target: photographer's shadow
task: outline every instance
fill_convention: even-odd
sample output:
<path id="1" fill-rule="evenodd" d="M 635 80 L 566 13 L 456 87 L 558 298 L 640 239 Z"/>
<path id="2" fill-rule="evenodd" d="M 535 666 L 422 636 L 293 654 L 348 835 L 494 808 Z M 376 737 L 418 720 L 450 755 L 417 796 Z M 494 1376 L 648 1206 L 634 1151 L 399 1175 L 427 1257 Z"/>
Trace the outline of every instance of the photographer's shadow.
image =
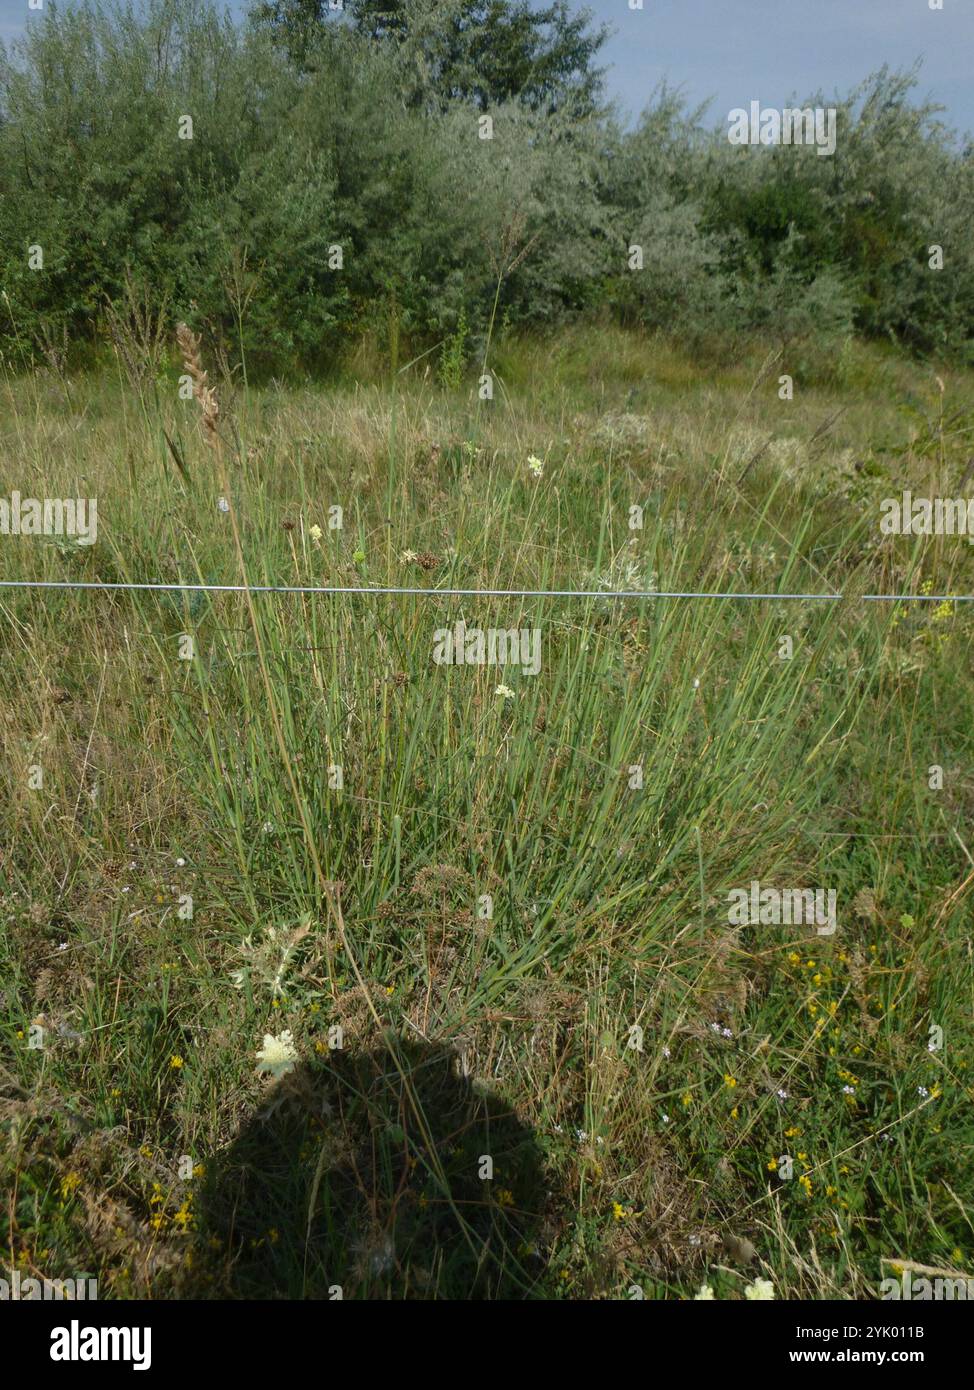
<path id="1" fill-rule="evenodd" d="M 390 1037 L 368 1052 L 335 1050 L 315 1065 L 303 1064 L 275 1084 L 267 1102 L 209 1167 L 197 1214 L 197 1249 L 190 1295 L 241 1298 L 531 1299 L 545 1265 L 536 1244 L 544 1200 L 541 1156 L 534 1136 L 496 1096 L 480 1094 L 461 1074 L 457 1055 L 450 1047 Z"/>

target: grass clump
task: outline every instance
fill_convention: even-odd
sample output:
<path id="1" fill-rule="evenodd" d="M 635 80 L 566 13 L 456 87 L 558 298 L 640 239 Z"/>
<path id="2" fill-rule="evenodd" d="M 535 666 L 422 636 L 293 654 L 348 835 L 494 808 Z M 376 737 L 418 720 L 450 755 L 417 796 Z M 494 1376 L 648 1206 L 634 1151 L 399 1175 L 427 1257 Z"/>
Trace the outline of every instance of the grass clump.
<path id="1" fill-rule="evenodd" d="M 875 348 L 850 347 L 845 377 L 800 379 L 793 403 L 778 398 L 779 364 L 744 341 L 735 363 L 711 370 L 665 339 L 609 327 L 537 340 L 504 335 L 496 349 L 497 399 L 478 403 L 476 383 L 431 380 L 421 363 L 389 381 L 229 391 L 204 380 L 220 412 L 186 401 L 173 389 L 141 402 L 109 377 L 5 379 L 0 430 L 18 445 L 20 491 L 99 497 L 99 542 L 90 548 L 4 538 L 0 578 L 420 589 L 420 595 L 1 589 L 0 918 L 3 1180 L 10 1195 L 2 1261 L 48 1278 L 91 1272 L 103 1296 L 528 1297 L 692 1297 L 703 1282 L 732 1299 L 759 1276 L 782 1298 L 870 1297 L 893 1258 L 970 1270 L 970 854 L 969 605 L 863 602 L 863 595 L 968 593 L 974 565 L 962 539 L 882 537 L 878 501 L 901 488 L 956 493 L 971 414 L 971 379 L 959 370 L 942 379 Z M 751 883 L 836 889 L 839 930 L 729 923 L 726 894 Z M 541 631 L 541 671 L 434 663 L 435 633 L 467 628 Z M 448 589 L 592 590 L 586 598 L 454 596 Z M 674 590 L 774 596 L 757 600 L 612 597 Z"/>

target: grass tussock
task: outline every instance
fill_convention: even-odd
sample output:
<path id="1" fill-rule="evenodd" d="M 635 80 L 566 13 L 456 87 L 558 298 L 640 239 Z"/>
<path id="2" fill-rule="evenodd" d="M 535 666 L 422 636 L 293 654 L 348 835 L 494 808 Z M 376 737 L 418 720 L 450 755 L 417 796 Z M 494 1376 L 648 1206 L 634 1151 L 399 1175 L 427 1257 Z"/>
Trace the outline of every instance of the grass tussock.
<path id="1" fill-rule="evenodd" d="M 9 1197 L 0 1260 L 39 1277 L 97 1276 L 102 1296 L 527 1297 L 692 1297 L 703 1282 L 734 1299 L 758 1276 L 786 1298 L 869 1297 L 893 1259 L 971 1273 L 971 842 L 970 605 L 863 603 L 862 594 L 974 593 L 974 558 L 964 539 L 882 537 L 878 501 L 908 486 L 918 495 L 960 496 L 971 430 L 972 381 L 854 345 L 778 399 L 779 360 L 746 342 L 732 364 L 703 366 L 671 342 L 608 328 L 496 344 L 496 400 L 478 403 L 475 385 L 447 391 L 418 365 L 396 377 L 307 388 L 213 386 L 191 334 L 179 338 L 195 401 L 180 399 L 175 361 L 141 394 L 123 378 L 8 377 L 0 385 L 0 438 L 21 495 L 98 497 L 99 543 L 2 537 L 0 579 L 420 588 L 422 595 L 0 589 L 0 903 L 2 1171 Z M 729 924 L 726 893 L 752 882 L 837 890 L 839 930 Z M 481 629 L 541 629 L 542 671 L 434 664 L 434 634 L 460 621 Z M 844 601 L 626 600 L 610 593 L 655 591 L 842 593 Z M 605 598 L 451 597 L 441 589 L 587 589 Z"/>

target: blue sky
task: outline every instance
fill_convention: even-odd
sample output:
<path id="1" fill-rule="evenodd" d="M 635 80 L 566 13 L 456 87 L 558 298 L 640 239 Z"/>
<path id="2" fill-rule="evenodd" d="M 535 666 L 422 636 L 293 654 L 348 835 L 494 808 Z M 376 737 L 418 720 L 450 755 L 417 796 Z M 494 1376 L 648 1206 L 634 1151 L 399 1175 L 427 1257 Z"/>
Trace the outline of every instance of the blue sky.
<path id="1" fill-rule="evenodd" d="M 756 99 L 775 108 L 815 90 L 844 92 L 883 63 L 902 69 L 922 57 L 920 92 L 945 106 L 947 122 L 962 131 L 974 132 L 974 4 L 969 0 L 943 0 L 943 11 L 930 10 L 928 0 L 643 0 L 643 10 L 629 10 L 628 0 L 591 0 L 590 9 L 617 31 L 604 51 L 610 92 L 628 112 L 638 112 L 661 79 L 682 87 L 693 103 L 714 98 L 709 113 L 712 123 L 724 123 L 728 111 Z M 0 38 L 10 40 L 31 22 L 26 0 L 0 0 Z"/>
<path id="2" fill-rule="evenodd" d="M 974 131 L 974 6 L 970 0 L 944 0 L 943 12 L 929 10 L 928 0 L 643 0 L 643 11 L 630 11 L 626 0 L 591 0 L 590 9 L 617 31 L 604 52 L 613 65 L 609 89 L 627 109 L 639 112 L 653 86 L 662 79 L 683 87 L 694 103 L 714 97 L 709 113 L 713 123 L 724 122 L 728 111 L 756 99 L 766 106 L 782 107 L 792 95 L 803 96 L 817 90 L 844 93 L 886 62 L 893 68 L 908 68 L 919 58 L 923 59 L 918 92 L 945 106 L 947 123 L 963 131 Z"/>

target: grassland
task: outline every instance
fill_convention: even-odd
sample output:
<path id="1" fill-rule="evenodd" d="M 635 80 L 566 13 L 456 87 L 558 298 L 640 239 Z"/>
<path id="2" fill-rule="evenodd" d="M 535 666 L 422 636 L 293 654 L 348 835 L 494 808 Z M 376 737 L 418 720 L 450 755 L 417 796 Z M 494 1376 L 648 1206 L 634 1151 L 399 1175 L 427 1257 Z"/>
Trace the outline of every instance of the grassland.
<path id="1" fill-rule="evenodd" d="M 0 989 L 0 1104 L 4 1209 L 0 1263 L 37 1277 L 97 1276 L 101 1297 L 404 1297 L 693 1298 L 702 1284 L 731 1299 L 759 1276 L 782 1298 L 870 1298 L 895 1260 L 973 1276 L 971 848 L 971 604 L 864 602 L 862 595 L 974 593 L 974 555 L 964 539 L 882 537 L 881 497 L 964 493 L 974 411 L 972 376 L 851 344 L 836 358 L 780 355 L 755 345 L 693 358 L 675 342 L 600 328 L 495 344 L 495 400 L 477 402 L 476 372 L 448 390 L 424 361 L 394 374 L 374 348 L 329 385 L 217 383 L 220 445 L 207 448 L 196 402 L 179 400 L 175 359 L 154 380 L 113 372 L 0 380 L 0 455 L 6 495 L 98 497 L 98 544 L 0 537 L 0 579 L 421 588 L 430 596 L 0 589 Z M 839 931 L 728 924 L 727 890 L 752 882 L 837 889 Z M 462 617 L 471 627 L 541 628 L 542 672 L 434 665 L 433 635 Z M 842 601 L 435 596 L 446 588 L 835 593 Z M 263 1038 L 290 1031 L 298 1064 L 279 1081 L 257 1069 Z M 795 374 L 795 400 L 778 399 L 782 372 Z"/>

